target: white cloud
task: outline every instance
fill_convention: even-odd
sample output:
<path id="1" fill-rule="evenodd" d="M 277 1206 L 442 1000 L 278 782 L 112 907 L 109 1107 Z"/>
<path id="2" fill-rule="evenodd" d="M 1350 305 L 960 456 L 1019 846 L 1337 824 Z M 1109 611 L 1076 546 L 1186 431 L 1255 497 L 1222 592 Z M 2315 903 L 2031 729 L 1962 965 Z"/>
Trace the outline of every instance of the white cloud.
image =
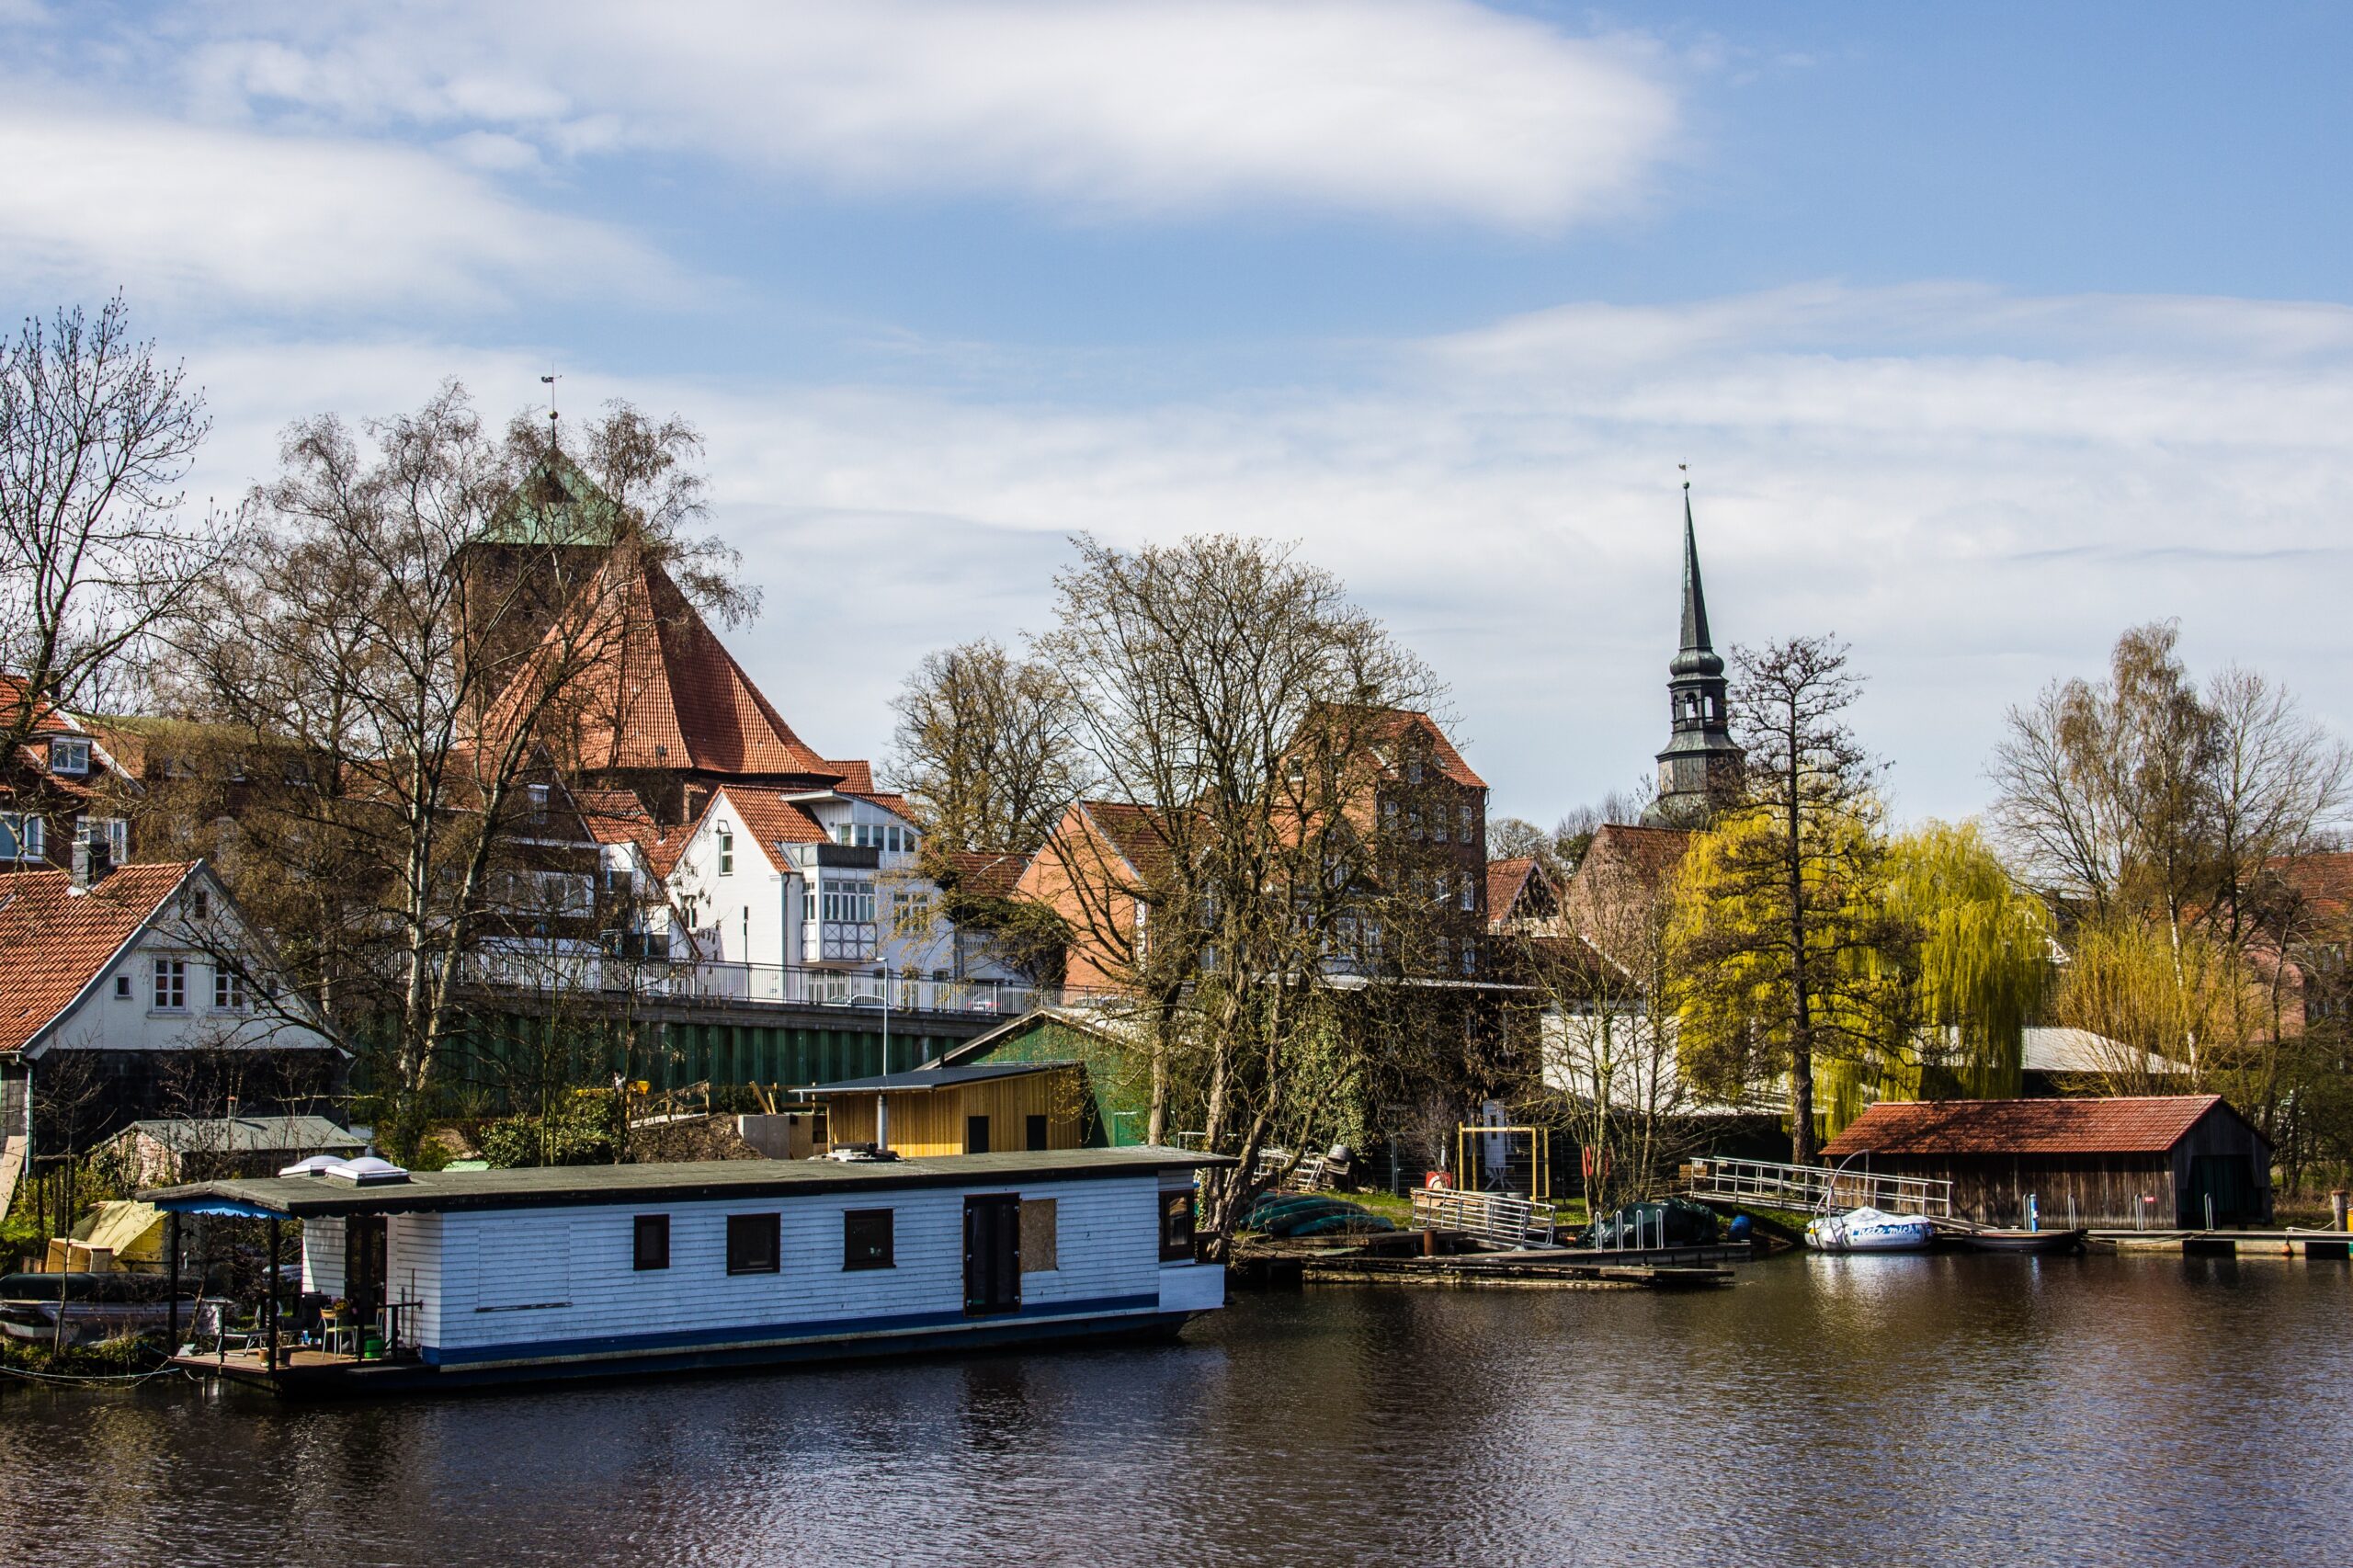
<path id="1" fill-rule="evenodd" d="M 20 94 L 0 112 L 0 270 L 17 285 L 62 283 L 71 291 L 126 284 L 146 299 L 347 309 L 356 304 L 483 304 L 527 290 L 569 295 L 600 284 L 654 293 L 671 285 L 672 268 L 639 245 L 593 223 L 534 210 L 428 154 L 393 145 L 181 123 L 37 101 Z"/>
<path id="2" fill-rule="evenodd" d="M 1802 323 L 1779 294 L 1626 313 L 1582 307 L 1584 325 L 1517 359 L 1464 355 L 1461 339 L 1400 346 L 1389 368 L 1321 391 L 1284 388 L 1134 405 L 983 403 L 961 392 L 664 380 L 566 380 L 583 403 L 617 393 L 694 417 L 709 432 L 718 526 L 742 547 L 771 612 L 734 644 L 812 744 L 847 755 L 886 744 L 885 698 L 923 648 L 1041 623 L 1063 532 L 1085 528 L 1129 541 L 1213 528 L 1300 540 L 1433 661 L 1454 686 L 1465 740 L 1503 809 L 1540 817 L 1634 778 L 1663 738 L 1663 676 L 1675 631 L 1679 510 L 1675 463 L 1689 460 L 1714 621 L 1724 643 L 1836 629 L 1872 682 L 1860 715 L 1867 740 L 1895 759 L 1899 805 L 1952 814 L 1975 809 L 2001 710 L 2055 674 L 2091 670 L 2124 625 L 2177 614 L 2193 660 L 2269 666 L 2341 727 L 2353 726 L 2353 660 L 2335 631 L 2352 568 L 2344 541 L 2353 484 L 2340 434 L 2353 410 L 2353 310 L 2215 300 L 2019 299 L 1957 290 L 1940 324 L 1918 290 L 1811 290 Z M 316 406 L 371 413 L 413 405 L 447 372 L 463 372 L 494 414 L 537 392 L 534 356 L 403 345 L 190 356 L 220 396 L 238 391 L 219 452 L 267 459 L 262 427 Z M 1492 328 L 1489 345 L 1549 332 L 1557 313 Z M 856 585 L 855 593 L 808 595 L 808 582 Z"/>
<path id="3" fill-rule="evenodd" d="M 651 7 L 618 0 L 483 6 L 267 6 L 198 24 L 185 54 L 199 103 L 214 112 L 295 110 L 356 126 L 497 129 L 567 153 L 620 145 L 676 149 L 824 182 L 853 192 L 1012 193 L 1093 213 L 1149 214 L 1244 203 L 1462 218 L 1514 227 L 1553 229 L 1622 205 L 1671 144 L 1677 105 L 1648 51 L 1633 41 L 1572 39 L 1537 21 L 1455 0 L 866 0 L 780 4 L 732 0 Z"/>

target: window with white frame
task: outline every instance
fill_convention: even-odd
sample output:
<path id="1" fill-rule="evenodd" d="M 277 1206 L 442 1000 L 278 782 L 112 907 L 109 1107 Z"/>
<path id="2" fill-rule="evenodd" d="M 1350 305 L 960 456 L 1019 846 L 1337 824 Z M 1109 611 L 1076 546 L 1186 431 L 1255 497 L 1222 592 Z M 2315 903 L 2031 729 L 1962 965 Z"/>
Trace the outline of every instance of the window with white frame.
<path id="1" fill-rule="evenodd" d="M 837 878 L 824 878 L 821 883 L 821 919 L 830 923 L 872 924 L 876 917 L 876 895 L 872 881 Z"/>
<path id="2" fill-rule="evenodd" d="M 184 959 L 158 957 L 153 960 L 153 1006 L 156 1010 L 183 1011 L 187 1009 L 187 963 Z"/>
<path id="3" fill-rule="evenodd" d="M 1466 845 L 1473 843 L 1473 807 L 1465 801 L 1459 808 L 1460 841 Z"/>
<path id="4" fill-rule="evenodd" d="M 732 828 L 723 823 L 718 825 L 716 833 L 718 862 L 718 874 L 723 876 L 732 875 L 734 862 L 734 845 Z"/>
<path id="5" fill-rule="evenodd" d="M 850 846 L 853 843 L 853 826 L 848 824 L 837 824 L 834 831 L 835 839 L 840 846 Z"/>
<path id="6" fill-rule="evenodd" d="M 1466 874 L 1462 880 L 1458 890 L 1459 897 L 1459 907 L 1465 912 L 1473 910 L 1475 902 L 1475 884 L 1472 877 Z"/>
<path id="7" fill-rule="evenodd" d="M 29 813 L 0 813 L 0 860 L 40 860 L 45 856 L 45 823 L 40 815 Z"/>
<path id="8" fill-rule="evenodd" d="M 213 971 L 213 987 L 212 1006 L 214 1010 L 242 1012 L 247 1008 L 247 994 L 244 977 L 227 964 L 215 964 Z"/>
<path id="9" fill-rule="evenodd" d="M 87 776 L 91 767 L 91 744 L 86 738 L 59 737 L 51 740 L 49 748 L 50 770 L 55 774 L 77 777 Z"/>
<path id="10" fill-rule="evenodd" d="M 129 824 L 126 819 L 113 818 L 84 817 L 80 835 L 87 842 L 104 845 L 108 849 L 109 864 L 119 865 L 129 860 Z"/>

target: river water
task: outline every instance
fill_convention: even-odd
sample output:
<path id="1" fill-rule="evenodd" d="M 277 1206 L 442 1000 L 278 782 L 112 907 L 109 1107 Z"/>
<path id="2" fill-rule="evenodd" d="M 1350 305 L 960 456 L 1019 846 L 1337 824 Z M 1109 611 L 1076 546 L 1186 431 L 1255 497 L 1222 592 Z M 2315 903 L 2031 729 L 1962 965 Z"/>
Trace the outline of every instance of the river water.
<path id="1" fill-rule="evenodd" d="M 1939 1255 L 1870 1258 L 1790 1256 L 1743 1269 L 1737 1287 L 1702 1295 L 1336 1288 L 1245 1295 L 1169 1347 L 1026 1353 L 295 1409 L 169 1384 L 115 1393 L 0 1391 L 0 1562 L 231 1564 L 1088 1564 L 2343 1563 L 2353 1560 L 2353 1282 L 2345 1265 L 2150 1256 L 2045 1259 Z"/>

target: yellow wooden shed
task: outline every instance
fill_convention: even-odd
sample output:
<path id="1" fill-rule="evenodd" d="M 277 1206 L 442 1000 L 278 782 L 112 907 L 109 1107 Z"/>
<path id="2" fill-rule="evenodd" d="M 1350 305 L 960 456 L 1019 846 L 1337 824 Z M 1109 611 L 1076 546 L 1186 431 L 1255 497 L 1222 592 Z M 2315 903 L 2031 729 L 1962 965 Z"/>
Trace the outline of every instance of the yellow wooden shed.
<path id="1" fill-rule="evenodd" d="M 925 1069 L 818 1085 L 806 1092 L 827 1108 L 827 1139 L 832 1146 L 869 1142 L 909 1157 L 954 1154 L 1073 1149 L 1084 1146 L 1084 1115 L 1087 1101 L 1083 1067 L 1075 1062 L 1021 1062 Z"/>

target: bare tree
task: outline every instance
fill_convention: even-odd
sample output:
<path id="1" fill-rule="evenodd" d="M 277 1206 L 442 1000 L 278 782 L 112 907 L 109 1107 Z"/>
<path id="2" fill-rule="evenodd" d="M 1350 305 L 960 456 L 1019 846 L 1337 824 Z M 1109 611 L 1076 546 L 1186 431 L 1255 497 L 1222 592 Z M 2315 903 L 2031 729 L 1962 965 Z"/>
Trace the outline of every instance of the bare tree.
<path id="1" fill-rule="evenodd" d="M 523 558 L 494 576 L 467 571 L 467 547 L 488 536 L 518 489 L 557 461 L 537 429 L 522 423 L 505 443 L 486 434 L 461 388 L 451 382 L 416 413 L 368 426 L 366 446 L 333 415 L 304 421 L 289 433 L 279 478 L 256 491 L 248 506 L 259 540 L 180 622 L 190 709 L 301 759 L 301 767 L 249 783 L 273 827 L 255 846 L 286 855 L 277 880 L 303 914 L 335 922 L 306 980 L 329 1013 L 390 1032 L 381 1076 L 392 1103 L 385 1128 L 396 1145 L 419 1134 L 449 1050 L 463 1030 L 460 997 L 483 943 L 539 914 L 510 892 L 543 867 L 537 829 L 559 747 L 623 680 L 622 656 L 644 611 L 630 592 L 638 562 L 690 564 L 706 555 L 674 531 L 693 511 L 694 485 L 666 477 L 665 461 L 691 451 L 691 433 L 618 410 L 582 444 L 587 453 L 619 452 L 623 470 L 603 497 L 609 509 L 592 571 L 576 570 L 577 538 L 546 532 L 501 534 Z M 544 627 L 506 656 L 483 656 L 480 631 L 524 613 Z M 550 608 L 544 582 L 565 574 L 577 590 Z"/>
<path id="2" fill-rule="evenodd" d="M 1400 710 L 1427 709 L 1439 694 L 1432 676 L 1328 574 L 1263 541 L 1212 535 L 1130 552 L 1082 538 L 1077 564 L 1058 577 L 1057 627 L 1040 647 L 1074 692 L 1075 738 L 1089 767 L 1130 814 L 1105 835 L 1101 817 L 1073 812 L 1051 848 L 1081 885 L 1063 906 L 1150 1021 L 1153 1138 L 1165 1136 L 1173 1106 L 1199 1115 L 1206 1147 L 1241 1157 L 1241 1179 L 1214 1184 L 1206 1227 L 1222 1241 L 1256 1189 L 1249 1174 L 1270 1140 L 1302 1137 L 1358 1084 L 1363 1062 L 1336 1024 L 1339 995 L 1396 948 L 1382 901 L 1422 896 L 1386 849 L 1382 785 L 1415 742 Z"/>
<path id="3" fill-rule="evenodd" d="M 126 302 L 118 294 L 92 319 L 78 307 L 60 310 L 48 322 L 28 319 L 13 340 L 0 340 L 0 668 L 22 683 L 0 694 L 0 756 L 14 756 L 46 708 L 87 706 L 119 665 L 233 549 L 237 531 L 219 516 L 189 519 L 178 488 L 210 428 L 200 393 L 187 387 L 183 369 L 159 362 L 153 344 L 132 338 Z"/>
<path id="4" fill-rule="evenodd" d="M 991 638 L 929 653 L 909 676 L 892 704 L 898 716 L 890 777 L 915 808 L 929 849 L 1027 852 L 1044 841 L 1065 808 L 1088 785 L 1084 755 L 1074 744 L 1073 698 L 1069 686 L 1050 665 L 1017 656 Z"/>

